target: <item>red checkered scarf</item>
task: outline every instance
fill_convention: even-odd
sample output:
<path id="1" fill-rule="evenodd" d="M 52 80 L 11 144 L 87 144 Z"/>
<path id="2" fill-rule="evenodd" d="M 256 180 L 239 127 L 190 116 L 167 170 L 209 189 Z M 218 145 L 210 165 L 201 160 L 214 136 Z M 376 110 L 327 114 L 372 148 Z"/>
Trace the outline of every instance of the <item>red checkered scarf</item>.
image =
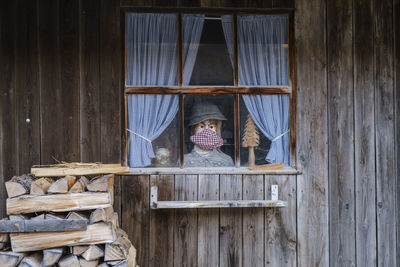
<path id="1" fill-rule="evenodd" d="M 211 150 L 215 148 L 219 147 L 223 145 L 223 139 L 219 136 L 213 131 L 209 129 L 206 129 L 196 134 L 191 136 L 190 139 L 193 143 L 197 145 L 201 148 L 207 150 Z"/>

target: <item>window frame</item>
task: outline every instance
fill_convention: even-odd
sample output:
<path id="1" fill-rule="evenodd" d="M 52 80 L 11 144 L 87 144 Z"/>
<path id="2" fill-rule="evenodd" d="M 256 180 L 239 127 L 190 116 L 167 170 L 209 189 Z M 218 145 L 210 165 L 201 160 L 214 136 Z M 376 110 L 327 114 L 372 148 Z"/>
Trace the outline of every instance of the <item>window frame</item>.
<path id="1" fill-rule="evenodd" d="M 122 43 L 123 71 L 121 77 L 123 86 L 124 104 L 124 163 L 127 167 L 128 152 L 127 143 L 128 134 L 127 127 L 127 95 L 132 94 L 170 94 L 179 96 L 179 109 L 178 113 L 179 127 L 179 156 L 180 168 L 186 168 L 183 166 L 184 156 L 184 95 L 233 95 L 234 99 L 234 121 L 235 167 L 240 168 L 240 138 L 239 101 L 240 95 L 248 94 L 252 95 L 284 94 L 289 96 L 289 135 L 290 167 L 296 168 L 296 104 L 294 48 L 294 9 L 226 9 L 204 8 L 149 8 L 125 8 L 121 10 L 121 21 Z M 177 14 L 178 24 L 177 35 L 178 61 L 178 86 L 131 86 L 126 84 L 127 78 L 126 71 L 127 67 L 126 46 L 126 13 L 168 13 Z M 183 76 L 182 35 L 182 14 L 228 15 L 232 15 L 233 29 L 233 41 L 234 59 L 233 74 L 234 86 L 214 86 L 182 85 Z M 288 63 L 289 69 L 288 86 L 247 86 L 239 85 L 238 73 L 237 18 L 240 15 L 278 15 L 287 16 L 288 38 Z"/>

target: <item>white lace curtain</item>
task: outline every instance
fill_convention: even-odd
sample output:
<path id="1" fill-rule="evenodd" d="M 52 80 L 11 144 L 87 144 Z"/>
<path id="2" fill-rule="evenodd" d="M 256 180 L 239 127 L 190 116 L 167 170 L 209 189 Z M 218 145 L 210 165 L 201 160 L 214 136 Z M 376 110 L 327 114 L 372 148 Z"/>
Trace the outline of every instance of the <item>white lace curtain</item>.
<path id="1" fill-rule="evenodd" d="M 126 19 L 126 46 L 127 52 L 126 81 L 128 86 L 143 86 L 158 85 L 162 86 L 178 84 L 178 62 L 177 37 L 178 23 L 176 14 L 129 13 Z M 151 164 L 151 159 L 155 157 L 152 145 L 152 141 L 162 134 L 174 118 L 178 110 L 178 97 L 174 95 L 127 95 L 127 112 L 129 139 L 128 143 L 129 147 L 128 164 L 132 167 L 143 167 Z M 183 48 L 184 61 L 183 76 L 183 84 L 188 85 L 191 76 L 201 35 L 204 19 L 204 15 L 184 15 L 183 20 L 184 43 Z"/>
<path id="2" fill-rule="evenodd" d="M 288 52 L 285 44 L 287 44 L 287 18 L 284 16 L 277 16 L 266 15 L 262 16 L 238 16 L 237 22 L 238 40 L 238 45 L 239 85 L 288 85 Z M 273 163 L 278 162 L 282 162 L 286 165 L 290 165 L 289 136 L 289 97 L 286 95 L 242 95 L 243 99 L 248 110 L 253 119 L 260 130 L 271 142 L 270 150 L 266 156 L 266 161 Z M 223 16 L 222 23 L 225 37 L 231 58 L 233 64 L 233 46 L 229 44 L 232 39 L 232 21 L 230 16 Z"/>

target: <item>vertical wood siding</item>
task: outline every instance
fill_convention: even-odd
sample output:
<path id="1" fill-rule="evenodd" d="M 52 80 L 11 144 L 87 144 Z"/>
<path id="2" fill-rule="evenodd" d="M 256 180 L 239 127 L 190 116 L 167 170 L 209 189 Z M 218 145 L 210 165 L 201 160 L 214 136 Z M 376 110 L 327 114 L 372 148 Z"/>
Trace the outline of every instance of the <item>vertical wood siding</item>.
<path id="1" fill-rule="evenodd" d="M 226 175 L 165 175 L 123 176 L 116 179 L 114 208 L 120 215 L 122 228 L 126 230 L 138 251 L 139 266 L 398 266 L 400 262 L 400 182 L 400 130 L 400 0 L 267 0 L 195 0 L 103 0 L 9 0 L 0 2 L 0 216 L 5 216 L 5 195 L 4 183 L 14 175 L 28 172 L 31 165 L 53 163 L 55 158 L 59 160 L 93 162 L 120 162 L 123 156 L 123 127 L 124 123 L 122 70 L 123 54 L 121 47 L 121 7 L 282 8 L 295 8 L 295 57 L 297 105 L 297 166 L 304 171 L 300 176 Z M 271 183 L 279 184 L 281 198 L 289 202 L 289 207 L 282 209 L 227 209 L 151 211 L 149 207 L 149 192 L 151 185 L 159 185 L 160 199 L 191 200 L 200 199 L 269 199 Z"/>

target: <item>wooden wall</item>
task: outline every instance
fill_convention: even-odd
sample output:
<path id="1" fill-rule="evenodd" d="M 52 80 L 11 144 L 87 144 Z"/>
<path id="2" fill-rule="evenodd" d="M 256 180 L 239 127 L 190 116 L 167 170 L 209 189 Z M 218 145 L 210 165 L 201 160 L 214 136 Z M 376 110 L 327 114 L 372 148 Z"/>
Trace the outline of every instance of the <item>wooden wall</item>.
<path id="1" fill-rule="evenodd" d="M 116 180 L 116 209 L 121 215 L 122 225 L 137 247 L 140 266 L 216 266 L 362 266 L 400 266 L 400 200 L 399 165 L 400 150 L 400 0 L 268 0 L 162 0 L 10 0 L 0 2 L 0 215 L 4 217 L 5 193 L 3 183 L 14 175 L 28 172 L 31 164 L 53 164 L 54 160 L 120 162 L 123 152 L 123 126 L 122 61 L 120 25 L 121 8 L 140 6 L 152 7 L 281 8 L 295 8 L 295 56 L 297 107 L 297 166 L 303 170 L 302 176 L 242 176 L 206 175 L 124 176 Z M 160 199 L 178 199 L 269 198 L 268 186 L 273 180 L 281 185 L 281 196 L 291 203 L 289 209 L 271 210 L 223 210 L 149 211 L 149 187 L 154 184 L 161 186 Z"/>

